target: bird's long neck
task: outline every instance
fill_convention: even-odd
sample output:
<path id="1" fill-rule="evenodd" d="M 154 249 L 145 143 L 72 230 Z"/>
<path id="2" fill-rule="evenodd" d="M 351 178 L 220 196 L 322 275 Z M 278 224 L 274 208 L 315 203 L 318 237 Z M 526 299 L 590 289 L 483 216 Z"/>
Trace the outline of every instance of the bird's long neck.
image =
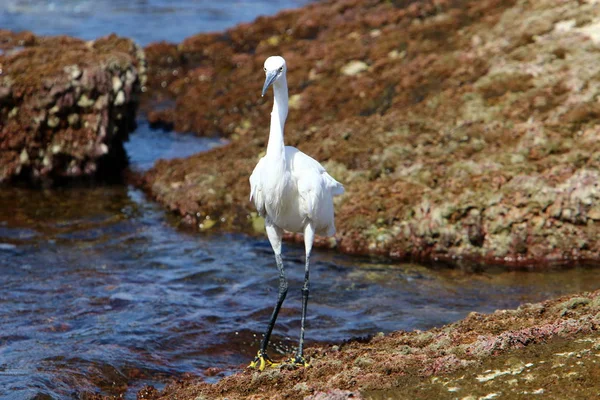
<path id="1" fill-rule="evenodd" d="M 274 98 L 274 105 L 271 114 L 270 133 L 266 153 L 268 157 L 271 157 L 285 159 L 284 132 L 284 126 L 288 112 L 288 89 L 285 75 L 273 84 Z"/>

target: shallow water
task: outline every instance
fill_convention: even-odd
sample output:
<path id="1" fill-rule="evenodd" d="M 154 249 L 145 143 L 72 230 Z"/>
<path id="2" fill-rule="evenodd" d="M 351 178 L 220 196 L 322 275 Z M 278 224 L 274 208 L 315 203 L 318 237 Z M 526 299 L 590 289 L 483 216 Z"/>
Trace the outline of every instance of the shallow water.
<path id="1" fill-rule="evenodd" d="M 0 28 L 18 31 L 29 30 L 37 34 L 48 35 L 66 34 L 88 40 L 113 33 L 132 38 L 143 45 L 156 41 L 180 42 L 185 38 L 200 32 L 221 31 L 238 23 L 251 21 L 259 15 L 271 15 L 285 8 L 298 7 L 309 2 L 305 0 L 230 0 L 220 1 L 198 0 L 9 0 L 2 0 L 0 10 Z"/>
<path id="2" fill-rule="evenodd" d="M 237 235 L 197 234 L 177 230 L 169 217 L 135 188 L 120 186 L 35 191 L 20 189 L 3 190 L 0 196 L 0 248 L 3 282 L 0 292 L 0 397 L 22 399 L 42 392 L 61 399 L 86 390 L 116 394 L 127 389 L 128 397 L 134 398 L 135 390 L 145 383 L 161 384 L 165 378 L 187 372 L 201 375 L 207 367 L 218 367 L 228 371 L 251 359 L 276 297 L 277 276 L 268 242 Z M 399 329 L 423 329 L 457 320 L 473 310 L 487 312 L 560 294 L 595 288 L 596 271 L 584 268 L 552 271 L 546 273 L 497 271 L 482 273 L 407 264 L 391 265 L 358 260 L 328 252 L 316 252 L 313 262 L 308 338 L 312 341 L 333 341 Z M 287 351 L 295 344 L 299 326 L 300 293 L 303 271 L 301 246 L 290 246 L 285 251 L 291 290 L 275 330 L 274 343 Z"/>
<path id="3" fill-rule="evenodd" d="M 125 393 L 127 398 L 135 398 L 135 391 L 147 382 L 159 387 L 170 377 L 188 373 L 202 375 L 209 366 L 224 369 L 214 380 L 247 363 L 253 357 L 276 297 L 277 276 L 270 246 L 265 239 L 223 234 L 200 234 L 176 229 L 176 220 L 150 201 L 139 190 L 124 185 L 68 188 L 52 190 L 4 189 L 0 192 L 0 265 L 3 276 L 0 292 L 0 398 L 27 399 L 43 393 L 56 398 L 76 398 L 81 392 Z M 388 264 L 348 257 L 319 250 L 313 257 L 312 286 L 307 336 L 309 342 L 330 342 L 400 329 L 424 329 L 460 319 L 471 311 L 487 312 L 562 294 L 595 288 L 597 270 L 583 268 L 552 270 L 544 273 L 498 269 L 482 273 L 457 269 L 428 267 L 411 264 Z M 150 131 L 143 122 L 127 146 L 134 168 L 145 169 L 156 156 L 168 157 L 208 149 L 219 141 Z M 292 350 L 299 330 L 300 292 L 303 276 L 303 246 L 286 246 L 285 257 L 291 288 L 272 340 L 279 352 Z"/>
<path id="4" fill-rule="evenodd" d="M 214 380 L 248 363 L 257 350 L 261 335 L 276 298 L 277 276 L 271 249 L 266 239 L 234 235 L 189 232 L 176 228 L 177 220 L 151 202 L 138 189 L 125 185 L 44 190 L 1 188 L 0 197 L 0 399 L 24 399 L 46 395 L 56 399 L 76 398 L 85 391 L 119 394 L 134 399 L 136 389 L 147 383 L 160 387 L 168 378 L 188 373 L 203 375 L 209 366 L 223 369 Z M 428 267 L 411 264 L 389 264 L 343 256 L 332 252 L 316 251 L 313 259 L 307 342 L 333 342 L 400 329 L 424 329 L 458 320 L 471 311 L 489 312 L 566 293 L 595 289 L 597 271 L 585 268 L 539 272 L 492 270 L 484 273 L 458 269 Z M 31 29 L 39 33 L 76 35 L 87 39 L 115 31 L 144 43 L 155 40 L 177 41 L 200 30 L 223 29 L 240 20 L 248 20 L 260 13 L 300 4 L 292 1 L 280 2 L 124 1 L 14 1 L 6 1 L 0 13 L 0 26 L 11 29 Z M 220 140 L 154 131 L 142 120 L 126 147 L 134 170 L 145 170 L 158 158 L 182 157 L 222 144 Z M 292 350 L 299 331 L 300 292 L 303 276 L 303 246 L 287 245 L 284 256 L 291 288 L 274 333 L 273 343 L 280 352 Z"/>

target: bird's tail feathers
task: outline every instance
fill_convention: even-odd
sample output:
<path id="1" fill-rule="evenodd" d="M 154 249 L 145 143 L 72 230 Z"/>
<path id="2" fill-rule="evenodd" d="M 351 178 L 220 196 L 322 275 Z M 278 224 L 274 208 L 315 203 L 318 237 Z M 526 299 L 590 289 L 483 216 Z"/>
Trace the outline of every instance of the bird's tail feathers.
<path id="1" fill-rule="evenodd" d="M 335 187 L 332 188 L 332 195 L 335 196 L 339 196 L 345 193 L 345 189 L 342 184 L 338 183 Z"/>
<path id="2" fill-rule="evenodd" d="M 327 185 L 331 192 L 332 196 L 338 196 L 344 194 L 345 192 L 344 186 L 332 177 L 327 173 L 326 174 L 325 172 L 326 176 Z"/>

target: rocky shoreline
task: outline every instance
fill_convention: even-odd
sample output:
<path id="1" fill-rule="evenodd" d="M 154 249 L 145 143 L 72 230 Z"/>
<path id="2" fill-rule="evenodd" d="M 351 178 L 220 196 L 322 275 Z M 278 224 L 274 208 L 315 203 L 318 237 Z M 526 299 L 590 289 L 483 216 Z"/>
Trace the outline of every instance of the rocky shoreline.
<path id="1" fill-rule="evenodd" d="M 148 386 L 138 393 L 138 399 L 230 399 L 310 399 L 314 400 L 361 399 L 411 399 L 420 398 L 443 399 L 526 398 L 536 394 L 549 399 L 586 399 L 596 397 L 600 392 L 598 381 L 600 374 L 600 290 L 533 304 L 525 304 L 514 310 L 501 310 L 489 315 L 472 313 L 462 321 L 426 331 L 396 332 L 387 335 L 379 334 L 367 340 L 352 341 L 338 345 L 311 347 L 308 353 L 311 366 L 307 368 L 296 368 L 286 365 L 259 373 L 248 369 L 212 384 L 189 380 L 183 380 L 170 384 L 162 392 Z"/>
<path id="2" fill-rule="evenodd" d="M 143 106 L 152 124 L 202 135 L 227 136 L 229 145 L 187 158 L 159 162 L 140 179 L 150 195 L 199 230 L 260 231 L 263 225 L 248 201 L 248 177 L 266 145 L 270 100 L 260 98 L 262 63 L 268 55 L 281 54 L 288 60 L 291 104 L 285 140 L 321 161 L 333 176 L 345 184 L 348 193 L 336 201 L 338 235 L 333 239 L 320 238 L 318 245 L 350 254 L 382 255 L 391 259 L 439 260 L 535 267 L 600 260 L 600 8 L 597 1 L 453 0 L 405 1 L 343 0 L 327 1 L 244 24 L 222 33 L 196 35 L 179 44 L 156 43 L 143 50 L 129 40 L 112 36 L 90 42 L 64 37 L 46 38 L 0 31 L 0 182 L 24 181 L 38 183 L 121 172 L 127 161 L 121 144 L 135 124 L 135 111 L 144 86 Z M 307 350 L 312 366 L 305 369 L 283 367 L 260 373 L 246 370 L 212 385 L 192 380 L 174 382 L 161 391 L 148 387 L 137 393 L 140 399 L 189 399 L 502 398 L 588 398 L 599 395 L 600 291 L 578 294 L 485 315 L 473 313 L 460 322 L 422 332 L 398 332 L 331 346 L 315 346 Z"/>
<path id="3" fill-rule="evenodd" d="M 281 54 L 288 60 L 291 104 L 285 140 L 325 163 L 326 168 L 345 185 L 348 193 L 337 202 L 337 237 L 319 242 L 350 254 L 378 254 L 394 259 L 441 260 L 535 268 L 600 260 L 600 146 L 599 105 L 600 10 L 593 1 L 563 2 L 541 1 L 430 1 L 391 3 L 364 1 L 325 2 L 239 26 L 221 34 L 197 35 L 176 46 L 161 44 L 148 46 L 149 62 L 161 66 L 152 72 L 150 95 L 160 102 L 170 98 L 173 106 L 148 114 L 152 123 L 202 135 L 222 135 L 232 140 L 228 146 L 182 160 L 160 161 L 143 177 L 149 194 L 182 217 L 182 221 L 201 229 L 260 231 L 261 223 L 248 202 L 248 176 L 265 147 L 270 103 L 259 98 L 262 62 L 268 55 Z M 305 369 L 280 368 L 261 373 L 246 370 L 212 385 L 192 380 L 177 381 L 160 392 L 150 387 L 138 392 L 138 398 L 232 399 L 461 398 L 586 398 L 597 396 L 600 313 L 599 292 L 579 294 L 486 315 L 474 314 L 457 323 L 423 332 L 399 332 L 333 346 L 313 346 L 309 351 L 312 367 Z"/>
<path id="4" fill-rule="evenodd" d="M 178 45 L 155 44 L 147 47 L 150 63 L 159 66 L 151 74 L 150 96 L 157 102 L 171 101 L 172 106 L 148 113 L 152 123 L 182 131 L 229 137 L 230 145 L 182 160 L 160 161 L 143 178 L 151 196 L 181 216 L 183 222 L 202 230 L 219 229 L 258 232 L 262 223 L 247 200 L 249 174 L 265 147 L 270 103 L 259 98 L 262 62 L 268 55 L 281 54 L 288 60 L 291 103 L 285 141 L 322 161 L 328 170 L 345 185 L 348 193 L 337 202 L 337 234 L 334 240 L 322 239 L 318 244 L 351 254 L 375 254 L 394 259 L 439 260 L 543 269 L 554 264 L 572 265 L 600 259 L 600 144 L 599 105 L 600 10 L 595 2 L 515 1 L 429 1 L 390 3 L 350 0 L 320 3 L 239 26 L 221 34 L 197 35 Z M 213 385 L 192 380 L 178 380 L 161 391 L 148 387 L 137 394 L 142 399 L 294 399 L 533 398 L 587 398 L 598 396 L 599 292 L 579 294 L 486 315 L 474 314 L 457 323 L 423 332 L 400 332 L 332 346 L 312 346 L 310 369 L 279 368 L 262 373 L 244 370 Z"/>
<path id="5" fill-rule="evenodd" d="M 135 127 L 135 116 L 141 87 L 145 79 L 145 62 L 143 50 L 132 41 L 112 35 L 89 42 L 67 37 L 38 37 L 28 32 L 14 33 L 0 30 L 0 183 L 20 181 L 45 184 L 68 179 L 87 177 L 99 177 L 112 178 L 118 176 L 128 161 L 122 143 Z"/>
<path id="6" fill-rule="evenodd" d="M 320 238 L 316 244 L 350 254 L 380 255 L 397 260 L 441 261 L 525 266 L 594 261 L 600 260 L 600 134 L 597 78 L 600 74 L 600 11 L 592 0 L 574 4 L 550 1 L 417 1 L 398 4 L 356 0 L 321 2 L 238 26 L 222 33 L 196 35 L 179 44 L 156 43 L 143 50 L 129 40 L 112 36 L 90 42 L 64 37 L 42 38 L 26 33 L 0 32 L 0 182 L 16 181 L 45 182 L 77 177 L 118 175 L 127 163 L 122 143 L 135 125 L 135 111 L 144 87 L 143 107 L 153 125 L 229 138 L 229 145 L 184 159 L 158 162 L 141 180 L 152 197 L 181 216 L 183 222 L 203 230 L 262 231 L 262 224 L 248 200 L 248 177 L 266 145 L 270 101 L 260 98 L 261 66 L 267 55 L 282 54 L 288 59 L 291 102 L 285 140 L 321 161 L 333 176 L 345 184 L 347 193 L 336 201 L 338 233 L 334 239 Z"/>
<path id="7" fill-rule="evenodd" d="M 230 138 L 230 145 L 185 159 L 158 162 L 143 178 L 151 196 L 201 230 L 212 229 L 252 231 L 262 225 L 248 201 L 248 177 L 266 144 L 270 101 L 260 98 L 261 64 L 268 55 L 281 54 L 288 60 L 291 103 L 285 140 L 321 161 L 333 176 L 345 184 L 347 192 L 337 203 L 337 235 L 334 240 L 322 239 L 318 244 L 351 254 L 378 254 L 394 259 L 465 261 L 520 266 L 557 264 L 600 260 L 600 135 L 597 79 L 600 73 L 599 9 L 593 2 L 517 1 L 418 1 L 399 6 L 371 1 L 347 0 L 321 3 L 259 19 L 218 34 L 199 34 L 177 45 L 158 44 L 147 47 L 150 66 L 150 95 L 158 101 L 171 100 L 172 106 L 149 112 L 152 123 L 202 135 L 220 135 Z"/>

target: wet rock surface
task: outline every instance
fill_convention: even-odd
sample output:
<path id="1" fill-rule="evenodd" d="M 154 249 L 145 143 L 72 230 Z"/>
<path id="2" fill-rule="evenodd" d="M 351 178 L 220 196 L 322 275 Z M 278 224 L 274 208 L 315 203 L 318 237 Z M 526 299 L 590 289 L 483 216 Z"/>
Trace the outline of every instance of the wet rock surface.
<path id="1" fill-rule="evenodd" d="M 425 331 L 399 332 L 332 346 L 313 347 L 308 351 L 311 367 L 299 369 L 286 365 L 260 373 L 249 370 L 225 378 L 215 384 L 200 383 L 189 380 L 174 382 L 160 392 L 149 386 L 138 393 L 139 399 L 303 399 L 344 399 L 348 398 L 381 399 L 430 399 L 533 398 L 563 398 L 584 399 L 598 396 L 600 341 L 600 290 L 533 304 L 525 304 L 514 310 L 501 310 L 489 315 L 473 313 L 463 320 L 446 326 Z"/>
<path id="2" fill-rule="evenodd" d="M 0 182 L 20 180 L 40 183 L 53 182 L 60 179 L 102 175 L 114 176 L 126 165 L 127 159 L 121 143 L 135 126 L 135 114 L 141 85 L 145 78 L 145 61 L 143 50 L 130 40 L 112 35 L 89 42 L 67 37 L 39 37 L 27 32 L 17 34 L 0 30 Z"/>
<path id="3" fill-rule="evenodd" d="M 266 146 L 271 98 L 261 99 L 262 64 L 267 55 L 282 54 L 288 62 L 291 105 L 285 141 L 321 161 L 333 176 L 345 184 L 347 194 L 337 200 L 337 238 L 319 242 L 353 254 L 378 254 L 399 259 L 469 260 L 515 265 L 597 260 L 600 255 L 600 131 L 598 116 L 600 42 L 597 37 L 600 9 L 595 2 L 467 0 L 386 2 L 348 0 L 316 4 L 239 26 L 220 34 L 201 34 L 176 45 L 157 44 L 147 47 L 151 69 L 149 95 L 161 106 L 148 113 L 152 123 L 204 135 L 221 135 L 231 139 L 230 145 L 181 160 L 159 162 L 144 178 L 151 195 L 200 229 L 251 230 L 262 226 L 248 200 L 248 177 Z"/>
<path id="4" fill-rule="evenodd" d="M 146 86 L 152 123 L 205 135 L 222 135 L 232 140 L 228 146 L 182 160 L 162 161 L 145 176 L 145 185 L 153 196 L 200 229 L 259 230 L 262 225 L 247 200 L 249 189 L 247 179 L 266 144 L 270 99 L 259 100 L 264 58 L 281 53 L 290 63 L 291 109 L 286 141 L 322 161 L 331 173 L 346 185 L 347 194 L 338 200 L 338 237 L 320 243 L 354 254 L 379 254 L 394 258 L 463 259 L 517 265 L 531 265 L 599 258 L 599 179 L 598 74 L 600 10 L 595 0 L 574 2 L 475 0 L 396 1 L 388 2 L 345 0 L 313 5 L 216 34 L 194 36 L 178 45 L 162 43 L 147 47 L 152 69 Z M 424 332 L 401 332 L 306 349 L 312 366 L 298 369 L 286 365 L 260 373 L 246 370 L 212 385 L 190 379 L 174 382 L 161 391 L 149 386 L 138 393 L 139 399 L 386 398 L 590 398 L 598 395 L 600 340 L 600 294 L 598 290 L 486 315 L 474 313 L 462 321 Z M 131 112 L 138 88 L 144 86 L 145 65 L 138 48 L 129 41 L 110 36 L 88 44 L 71 38 L 44 38 L 5 32 L 0 33 L 0 181 L 21 178 L 39 180 L 94 174 L 109 154 L 112 166 L 125 162 L 119 144 L 134 123 Z M 125 386 L 119 371 L 100 386 Z"/>

